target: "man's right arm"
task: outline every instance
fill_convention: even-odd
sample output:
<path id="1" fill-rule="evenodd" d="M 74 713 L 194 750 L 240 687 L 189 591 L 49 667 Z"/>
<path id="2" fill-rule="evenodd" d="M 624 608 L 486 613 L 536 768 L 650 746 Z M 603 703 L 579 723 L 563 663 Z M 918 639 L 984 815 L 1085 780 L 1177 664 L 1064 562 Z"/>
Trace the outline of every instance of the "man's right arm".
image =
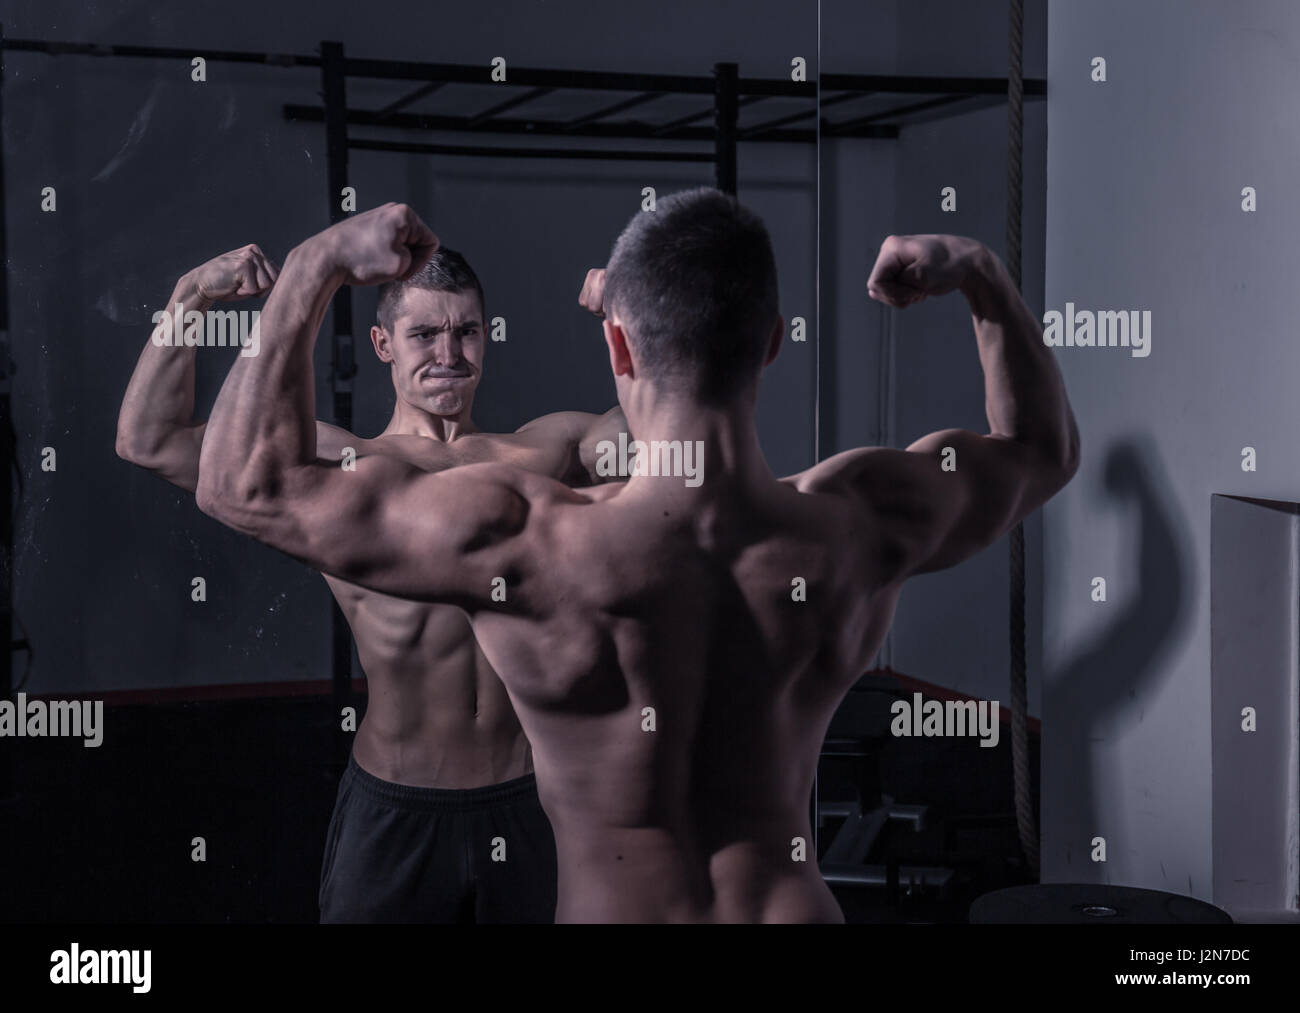
<path id="1" fill-rule="evenodd" d="M 150 337 L 138 360 L 123 399 L 116 436 L 117 455 L 192 493 L 196 489 L 200 456 L 206 422 L 195 422 L 195 348 L 177 341 L 161 346 Z M 165 309 L 171 315 L 180 304 L 182 317 L 192 311 L 206 313 L 217 301 L 233 301 L 266 294 L 278 277 L 278 268 L 254 243 L 219 256 L 186 273 L 177 282 Z M 357 446 L 358 440 L 344 429 L 317 422 L 318 452 L 323 459 L 338 460 L 345 446 Z"/>
<path id="2" fill-rule="evenodd" d="M 116 438 L 116 451 L 121 458 L 155 473 L 170 482 L 193 493 L 197 483 L 199 455 L 205 424 L 194 422 L 195 368 L 196 348 L 180 345 L 155 345 L 152 334 L 138 360 L 125 394 L 119 416 Z M 214 303 L 200 294 L 193 271 L 179 278 L 166 309 L 170 315 L 180 304 L 182 314 L 192 311 L 206 312 Z"/>
<path id="3" fill-rule="evenodd" d="M 1079 436 L 1059 369 L 1042 339 L 1042 330 L 996 255 L 974 240 L 949 235 L 887 238 L 867 286 L 872 297 L 901 309 L 925 298 L 960 290 L 970 305 L 984 379 L 988 435 L 953 428 L 929 434 L 902 451 L 888 448 L 867 448 L 836 455 L 805 473 L 796 483 L 804 490 L 845 492 L 866 506 L 885 540 L 887 565 L 894 579 L 953 566 L 988 546 L 1061 489 L 1078 470 Z"/>

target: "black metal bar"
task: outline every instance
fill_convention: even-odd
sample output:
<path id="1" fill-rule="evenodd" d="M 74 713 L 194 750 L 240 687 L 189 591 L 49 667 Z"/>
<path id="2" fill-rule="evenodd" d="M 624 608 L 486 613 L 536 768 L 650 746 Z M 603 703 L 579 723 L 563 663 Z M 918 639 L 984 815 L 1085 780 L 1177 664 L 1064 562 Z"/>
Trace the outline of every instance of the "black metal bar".
<path id="1" fill-rule="evenodd" d="M 506 83 L 535 87 L 709 95 L 715 90 L 712 77 L 507 67 Z M 345 73 L 350 77 L 415 80 L 443 80 L 456 83 L 499 84 L 491 80 L 491 66 L 349 58 L 345 65 Z M 789 81 L 782 79 L 746 79 L 738 82 L 737 90 L 740 95 L 761 96 L 813 97 L 813 87 L 810 83 Z"/>
<path id="2" fill-rule="evenodd" d="M 852 92 L 823 99 L 815 103 L 811 109 L 755 124 L 742 129 L 739 134 L 739 140 L 755 140 L 760 135 L 774 129 L 818 114 L 818 112 L 830 106 L 867 97 L 867 92 Z"/>
<path id="3" fill-rule="evenodd" d="M 980 96 L 959 95 L 947 96 L 891 108 L 838 123 L 826 123 L 823 127 L 823 133 L 834 136 L 840 131 L 851 131 L 863 126 L 889 120 L 915 112 L 935 109 L 969 101 Z"/>
<path id="4" fill-rule="evenodd" d="M 606 160 L 688 162 L 712 162 L 715 158 L 714 153 L 591 149 L 539 148 L 443 144 L 362 139 L 353 139 L 349 141 L 349 148 L 360 150 L 452 155 L 523 158 L 562 158 Z"/>
<path id="5" fill-rule="evenodd" d="M 425 97 L 445 87 L 446 82 L 432 82 L 422 86 L 380 110 L 380 116 L 388 116 Z"/>
<path id="6" fill-rule="evenodd" d="M 664 93 L 660 92 L 648 92 L 601 108 L 593 112 L 566 122 L 564 128 L 570 130 L 608 117 L 662 97 Z"/>
<path id="7" fill-rule="evenodd" d="M 738 78 L 737 93 L 742 96 L 749 96 L 753 98 L 780 97 L 814 99 L 816 95 L 816 82 L 798 82 L 785 78 L 764 79 L 756 78 Z"/>
<path id="8" fill-rule="evenodd" d="M 818 103 L 819 108 L 823 108 L 868 97 L 874 93 L 864 91 L 852 91 L 833 96 L 827 97 L 823 96 L 819 98 Z"/>
<path id="9" fill-rule="evenodd" d="M 348 137 L 346 111 L 346 86 L 344 46 L 341 42 L 323 41 L 321 45 L 322 94 L 324 102 L 327 158 L 327 178 L 330 224 L 342 221 L 346 216 L 341 204 L 343 187 L 347 186 L 348 164 Z M 334 422 L 346 431 L 352 428 L 352 394 L 351 381 L 355 368 L 352 334 L 352 308 L 350 287 L 342 285 L 334 295 L 332 303 L 332 349 L 331 378 Z M 331 665 L 332 689 L 336 712 L 352 703 L 352 642 L 349 626 L 336 600 L 331 597 Z M 347 748 L 348 737 L 340 732 L 337 739 L 340 752 Z"/>
<path id="10" fill-rule="evenodd" d="M 656 135 L 664 135 L 670 132 L 715 115 L 716 111 L 715 106 L 711 105 L 696 112 L 661 125 L 655 130 Z"/>
<path id="11" fill-rule="evenodd" d="M 613 72 L 587 72 L 515 67 L 508 67 L 506 82 L 512 84 L 604 90 L 653 91 L 706 94 L 712 90 L 711 78 L 680 75 L 656 75 Z M 345 70 L 346 76 L 378 79 L 433 80 L 470 84 L 493 84 L 490 66 L 378 59 L 351 59 L 346 60 Z"/>
<path id="12" fill-rule="evenodd" d="M 346 113 L 346 79 L 342 69 L 344 63 L 343 44 L 336 42 L 322 42 L 322 91 L 324 100 L 327 155 L 327 185 L 329 189 L 329 219 L 332 225 L 347 217 L 341 203 L 343 189 L 347 186 L 348 164 L 348 131 Z M 343 285 L 333 299 L 334 362 L 332 374 L 337 386 L 338 381 L 350 381 L 355 369 L 351 352 L 352 332 L 351 289 Z M 344 429 L 351 426 L 349 397 L 348 419 L 335 419 Z"/>
<path id="13" fill-rule="evenodd" d="M 815 108 L 794 113 L 748 127 L 740 131 L 738 135 L 740 139 L 751 140 L 758 135 L 773 129 L 806 119 L 817 115 L 818 110 Z"/>
<path id="14" fill-rule="evenodd" d="M 955 77 L 891 75 L 823 74 L 821 81 L 822 91 L 846 91 L 850 90 L 902 94 L 993 94 L 1006 97 L 1008 84 L 1006 77 Z M 1024 95 L 1046 96 L 1046 79 L 1025 79 Z"/>
<path id="15" fill-rule="evenodd" d="M 669 136 L 670 131 L 675 133 L 681 128 L 698 121 L 714 115 L 716 111 L 716 106 L 712 105 L 699 111 L 661 125 L 653 129 L 652 136 L 661 137 Z M 738 109 L 761 100 L 764 96 L 741 98 L 738 103 Z"/>
<path id="16" fill-rule="evenodd" d="M 980 110 L 1005 104 L 1005 98 L 996 98 L 988 96 L 967 96 L 965 101 L 925 112 L 915 113 L 908 116 L 905 125 L 910 126 L 950 118 L 969 115 Z"/>
<path id="17" fill-rule="evenodd" d="M 738 65 L 734 63 L 717 63 L 714 67 L 716 85 L 715 98 L 715 174 L 717 188 L 728 194 L 736 195 L 737 189 L 737 173 L 738 73 Z"/>
<path id="18" fill-rule="evenodd" d="M 12 677 L 13 638 L 12 617 L 13 538 L 12 475 L 14 464 L 14 433 L 11 398 L 12 382 L 12 363 L 10 357 L 8 271 L 6 222 L 4 213 L 3 116 L 3 84 L 5 70 L 2 51 L 0 51 L 0 634 L 5 639 L 0 648 L 0 700 L 8 700 L 13 692 Z M 5 737 L 0 743 L 0 801 L 14 798 L 13 759 L 12 739 Z M 0 23 L 0 50 L 3 50 L 3 25 Z"/>
<path id="19" fill-rule="evenodd" d="M 198 55 L 211 62 L 229 62 L 291 67 L 320 67 L 320 57 L 309 55 L 222 50 L 214 50 L 203 47 L 188 48 L 84 43 L 29 39 L 10 39 L 3 42 L 4 49 L 43 53 L 50 55 L 80 55 L 104 57 L 120 56 L 138 58 L 191 60 Z"/>
<path id="20" fill-rule="evenodd" d="M 498 118 L 479 128 L 480 132 L 534 136 L 587 137 L 601 139 L 637 139 L 667 141 L 714 141 L 714 131 L 711 126 L 685 127 L 666 133 L 661 125 L 626 121 L 614 123 L 594 122 L 570 128 L 569 121 L 563 122 L 534 119 L 514 119 Z M 397 113 L 385 118 L 378 111 L 350 109 L 346 118 L 349 125 L 429 131 L 467 131 L 472 129 L 467 117 L 413 113 Z M 815 143 L 815 129 L 801 129 L 773 130 L 756 139 L 760 142 Z M 323 110 L 316 106 L 285 104 L 283 113 L 287 119 L 305 122 L 323 122 Z M 892 128 L 883 128 L 866 136 L 893 137 L 897 132 Z M 712 106 L 689 118 L 695 120 L 710 116 L 714 111 Z M 743 98 L 738 105 L 747 104 Z"/>
<path id="21" fill-rule="evenodd" d="M 532 89 L 528 92 L 503 101 L 469 118 L 470 127 L 478 126 L 501 112 L 507 111 L 551 93 L 556 89 L 549 87 L 540 87 Z"/>

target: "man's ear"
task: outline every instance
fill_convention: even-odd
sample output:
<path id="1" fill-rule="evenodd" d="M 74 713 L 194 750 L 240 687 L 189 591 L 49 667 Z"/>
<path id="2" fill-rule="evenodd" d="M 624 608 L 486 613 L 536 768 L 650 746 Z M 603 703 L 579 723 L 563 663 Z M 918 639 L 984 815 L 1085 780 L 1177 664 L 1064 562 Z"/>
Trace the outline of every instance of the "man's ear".
<path id="1" fill-rule="evenodd" d="M 390 345 L 391 338 L 383 327 L 376 325 L 370 328 L 370 335 L 375 352 L 380 361 L 388 363 L 394 361 Z"/>
<path id="2" fill-rule="evenodd" d="M 602 323 L 605 338 L 609 352 L 611 369 L 615 376 L 634 376 L 634 365 L 626 334 L 621 324 L 606 318 Z"/>
<path id="3" fill-rule="evenodd" d="M 779 314 L 776 323 L 772 333 L 769 338 L 767 353 L 764 362 L 764 366 L 769 365 L 778 355 L 784 337 L 785 329 L 785 321 Z"/>

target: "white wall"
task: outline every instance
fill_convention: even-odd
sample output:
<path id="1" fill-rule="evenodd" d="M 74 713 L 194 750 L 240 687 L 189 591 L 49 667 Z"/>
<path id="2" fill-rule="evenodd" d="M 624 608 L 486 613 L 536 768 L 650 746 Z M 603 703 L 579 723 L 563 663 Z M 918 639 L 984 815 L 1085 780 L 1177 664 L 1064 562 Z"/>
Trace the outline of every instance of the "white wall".
<path id="1" fill-rule="evenodd" d="M 1211 898 L 1209 527 L 1212 492 L 1291 500 L 1300 495 L 1300 460 L 1293 449 L 1300 411 L 1295 393 L 1300 357 L 1295 331 L 1294 266 L 1300 255 L 1294 188 L 1300 149 L 1295 97 L 1300 91 L 1300 7 L 1288 0 L 1251 0 L 1231 5 L 1211 0 L 1054 0 L 1049 14 L 1049 118 L 1046 306 L 1063 310 L 1067 300 L 1090 309 L 1150 309 L 1153 316 L 1152 354 L 1138 359 L 1119 349 L 1071 348 L 1057 351 L 1081 427 L 1084 460 L 1077 478 L 1045 510 L 1043 872 L 1045 880 L 1116 883 Z M 1105 576 L 1110 598 L 1104 605 L 1090 601 L 1090 580 Z M 1240 192 L 1247 185 L 1258 189 L 1259 212 L 1242 213 Z M 1107 863 L 1089 861 L 1090 839 L 1107 838 Z M 1090 82 L 1090 60 L 1107 58 L 1109 81 Z M 1246 445 L 1258 451 L 1258 472 L 1242 473 L 1241 452 Z"/>

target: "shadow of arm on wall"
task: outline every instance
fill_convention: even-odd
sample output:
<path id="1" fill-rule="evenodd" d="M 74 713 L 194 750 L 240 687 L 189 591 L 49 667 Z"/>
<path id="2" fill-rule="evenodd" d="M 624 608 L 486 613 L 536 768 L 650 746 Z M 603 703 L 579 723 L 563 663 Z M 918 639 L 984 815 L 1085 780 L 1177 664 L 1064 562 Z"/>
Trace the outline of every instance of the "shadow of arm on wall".
<path id="1" fill-rule="evenodd" d="M 1099 744 L 1104 737 L 1117 737 L 1117 729 L 1142 721 L 1142 709 L 1167 673 L 1161 664 L 1188 630 L 1197 574 L 1189 528 L 1172 495 L 1172 487 L 1153 439 L 1138 436 L 1111 445 L 1106 455 L 1101 499 L 1122 516 L 1123 571 L 1089 576 L 1107 576 L 1108 596 L 1112 588 L 1134 588 L 1120 599 L 1090 605 L 1107 613 L 1102 625 L 1072 653 L 1045 694 L 1044 737 L 1061 767 L 1049 781 L 1068 788 L 1068 796 L 1056 800 L 1062 811 L 1058 827 L 1067 865 L 1075 866 L 1074 878 L 1107 878 L 1107 866 L 1087 861 L 1087 844 L 1097 832 L 1122 837 L 1122 817 L 1113 805 L 1103 809 L 1101 794 L 1112 800 L 1123 798 L 1124 788 L 1109 775 L 1103 785 L 1098 770 L 1117 771 L 1101 762 L 1110 746 Z M 1071 535 L 1087 538 L 1086 530 Z"/>
<path id="2" fill-rule="evenodd" d="M 1151 692 L 1160 673 L 1158 662 L 1188 628 L 1197 577 L 1194 551 L 1187 523 L 1174 501 L 1169 480 L 1153 440 L 1143 436 L 1117 442 L 1108 449 L 1104 475 L 1104 501 L 1113 507 L 1128 508 L 1131 527 L 1123 537 L 1132 545 L 1130 574 L 1094 574 L 1107 577 L 1108 592 L 1116 586 L 1135 586 L 1136 590 L 1121 600 L 1094 604 L 1112 616 L 1069 657 L 1053 687 L 1054 711 L 1085 735 L 1105 720 L 1132 720 L 1140 693 Z"/>

